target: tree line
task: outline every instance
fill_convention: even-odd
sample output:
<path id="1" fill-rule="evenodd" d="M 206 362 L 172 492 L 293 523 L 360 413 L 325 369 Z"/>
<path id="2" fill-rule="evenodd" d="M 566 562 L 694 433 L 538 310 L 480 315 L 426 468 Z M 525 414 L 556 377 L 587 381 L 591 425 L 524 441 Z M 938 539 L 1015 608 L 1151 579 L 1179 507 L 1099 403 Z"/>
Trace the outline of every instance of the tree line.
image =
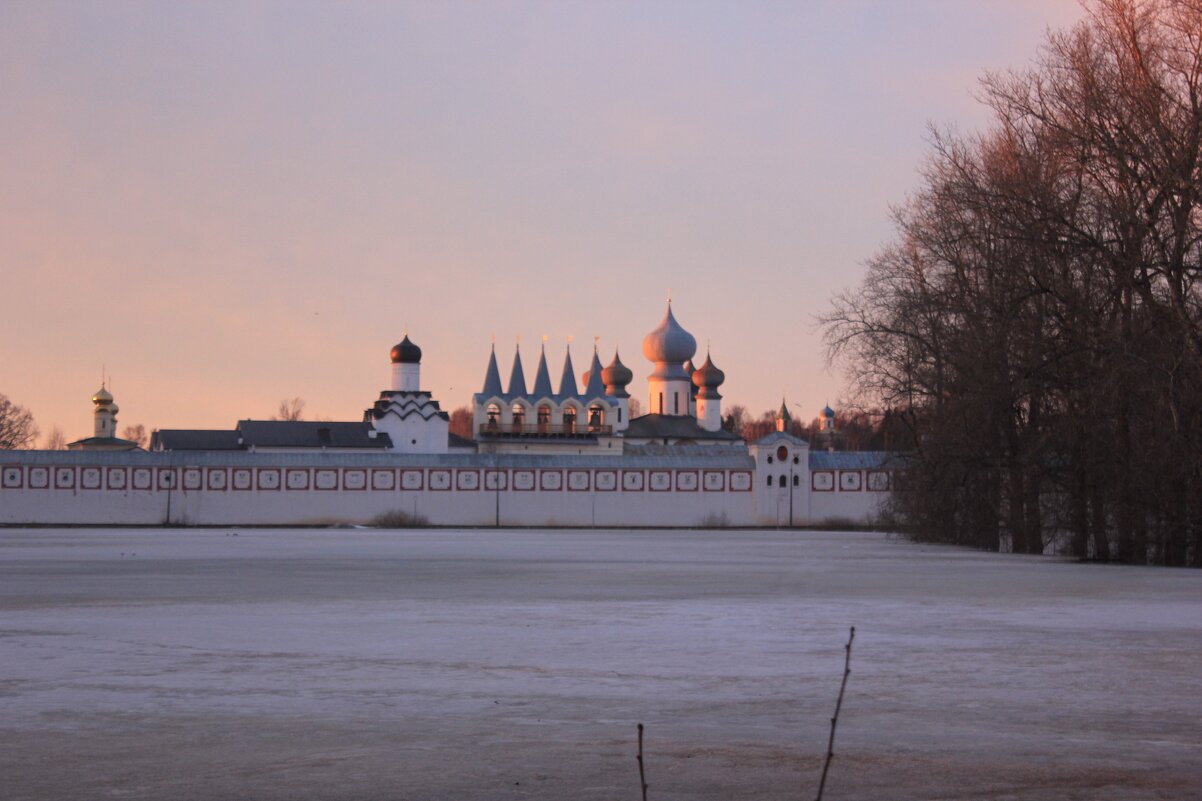
<path id="1" fill-rule="evenodd" d="M 991 111 L 991 125 L 975 136 L 934 130 L 919 189 L 895 213 L 896 239 L 871 261 L 862 287 L 837 297 L 822 322 L 831 356 L 845 364 L 857 396 L 886 407 L 912 431 L 914 447 L 892 510 L 903 528 L 923 539 L 1032 553 L 1058 548 L 1082 558 L 1168 565 L 1202 566 L 1202 300 L 1197 283 L 1202 272 L 1202 3 L 1198 0 L 1095 0 L 1083 21 L 1068 31 L 1050 33 L 1032 68 L 984 76 L 980 95 Z"/>

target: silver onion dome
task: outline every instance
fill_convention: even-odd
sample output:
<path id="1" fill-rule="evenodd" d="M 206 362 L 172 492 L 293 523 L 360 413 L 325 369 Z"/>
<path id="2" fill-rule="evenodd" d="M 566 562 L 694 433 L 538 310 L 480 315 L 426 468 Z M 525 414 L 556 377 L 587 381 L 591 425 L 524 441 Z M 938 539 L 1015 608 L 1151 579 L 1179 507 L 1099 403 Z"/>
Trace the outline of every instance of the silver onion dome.
<path id="1" fill-rule="evenodd" d="M 682 365 L 696 354 L 696 339 L 678 324 L 669 305 L 666 314 L 659 326 L 645 337 L 642 344 L 644 356 L 649 360 L 658 363 L 671 363 Z"/>

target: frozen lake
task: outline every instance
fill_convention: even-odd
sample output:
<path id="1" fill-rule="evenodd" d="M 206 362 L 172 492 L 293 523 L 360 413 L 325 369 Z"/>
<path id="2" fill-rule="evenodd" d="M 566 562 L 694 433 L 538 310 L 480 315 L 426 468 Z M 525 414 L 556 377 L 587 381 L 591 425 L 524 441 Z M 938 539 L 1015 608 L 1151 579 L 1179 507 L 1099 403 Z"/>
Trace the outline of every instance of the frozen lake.
<path id="1" fill-rule="evenodd" d="M 651 801 L 810 799 L 816 790 L 850 624 L 858 629 L 826 799 L 1078 799 L 1082 801 L 1202 798 L 1202 572 L 1096 565 L 923 546 L 866 533 L 512 531 L 112 530 L 0 530 L 0 798 L 17 799 L 383 799 L 469 801 L 534 798 L 558 801 L 638 799 L 634 725 L 644 722 Z"/>

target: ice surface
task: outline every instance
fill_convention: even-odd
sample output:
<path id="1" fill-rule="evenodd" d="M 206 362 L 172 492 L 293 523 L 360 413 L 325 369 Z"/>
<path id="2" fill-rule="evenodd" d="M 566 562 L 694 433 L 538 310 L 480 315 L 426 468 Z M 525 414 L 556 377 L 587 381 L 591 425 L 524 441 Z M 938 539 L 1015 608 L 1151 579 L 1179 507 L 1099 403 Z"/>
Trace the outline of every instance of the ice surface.
<path id="1" fill-rule="evenodd" d="M 259 799 L 636 799 L 635 723 L 645 723 L 649 796 L 656 801 L 811 798 L 815 793 L 849 625 L 858 630 L 826 799 L 1202 799 L 1202 572 L 1103 566 L 919 545 L 866 533 L 554 531 L 0 530 L 0 799 Z"/>

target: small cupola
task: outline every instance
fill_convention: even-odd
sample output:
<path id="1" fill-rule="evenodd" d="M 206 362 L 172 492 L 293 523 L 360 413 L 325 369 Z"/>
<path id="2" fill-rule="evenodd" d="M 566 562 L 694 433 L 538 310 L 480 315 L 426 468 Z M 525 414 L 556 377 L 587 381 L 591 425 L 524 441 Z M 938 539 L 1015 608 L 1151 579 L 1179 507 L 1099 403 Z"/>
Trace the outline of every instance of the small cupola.
<path id="1" fill-rule="evenodd" d="M 783 397 L 782 402 L 777 414 L 776 421 L 776 430 L 779 432 L 787 432 L 792 421 L 791 415 L 787 407 L 787 403 Z"/>
<path id="2" fill-rule="evenodd" d="M 618 352 L 615 348 L 615 354 L 610 364 L 601 371 L 602 380 L 606 387 L 607 394 L 614 397 L 630 397 L 626 388 L 633 380 L 633 372 L 621 362 Z"/>
<path id="3" fill-rule="evenodd" d="M 699 396 L 703 395 L 712 398 L 719 398 L 718 389 L 725 381 L 725 373 L 715 366 L 707 350 L 706 359 L 702 366 L 692 373 L 692 384 L 700 391 Z"/>

